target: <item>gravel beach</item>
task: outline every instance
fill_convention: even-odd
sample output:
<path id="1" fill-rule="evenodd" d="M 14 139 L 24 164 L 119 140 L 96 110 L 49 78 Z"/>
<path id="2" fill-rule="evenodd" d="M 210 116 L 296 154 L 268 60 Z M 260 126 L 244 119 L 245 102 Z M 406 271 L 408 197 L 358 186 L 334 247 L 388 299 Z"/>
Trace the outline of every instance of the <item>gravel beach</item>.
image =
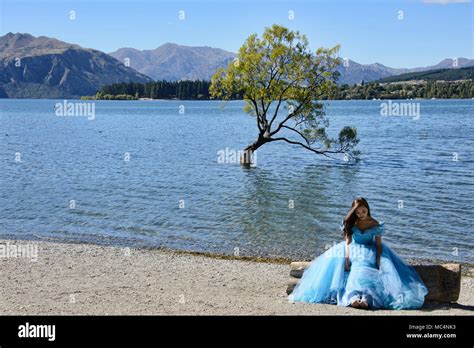
<path id="1" fill-rule="evenodd" d="M 427 303 L 423 309 L 407 311 L 367 311 L 320 304 L 289 303 L 285 292 L 289 274 L 289 265 L 272 263 L 226 259 L 162 250 L 134 249 L 81 244 L 0 240 L 0 244 L 9 245 L 9 254 L 5 255 L 6 248 L 2 249 L 0 281 L 3 285 L 0 289 L 0 315 L 7 315 L 212 315 L 434 315 L 472 315 L 474 310 L 474 278 L 463 275 L 460 296 L 457 304 L 441 304 Z M 12 252 L 12 245 L 18 247 L 23 246 L 22 254 Z"/>

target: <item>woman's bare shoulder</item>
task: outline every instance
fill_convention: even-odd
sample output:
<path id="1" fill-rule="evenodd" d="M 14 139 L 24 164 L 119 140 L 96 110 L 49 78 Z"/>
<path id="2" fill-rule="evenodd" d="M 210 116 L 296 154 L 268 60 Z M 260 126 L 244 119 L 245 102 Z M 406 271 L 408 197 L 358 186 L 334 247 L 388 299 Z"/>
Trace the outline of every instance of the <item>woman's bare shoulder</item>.
<path id="1" fill-rule="evenodd" d="M 371 222 L 369 228 L 375 227 L 380 225 L 380 223 L 375 219 L 371 217 Z"/>

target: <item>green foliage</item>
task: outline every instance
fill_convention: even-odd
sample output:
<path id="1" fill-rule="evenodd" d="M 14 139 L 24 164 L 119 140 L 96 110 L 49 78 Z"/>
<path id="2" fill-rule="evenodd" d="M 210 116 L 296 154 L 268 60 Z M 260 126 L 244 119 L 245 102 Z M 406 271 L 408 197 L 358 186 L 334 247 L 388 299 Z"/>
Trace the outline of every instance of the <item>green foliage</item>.
<path id="1" fill-rule="evenodd" d="M 389 83 L 391 84 L 368 83 L 364 85 L 356 85 L 352 86 L 344 85 L 330 89 L 321 99 L 343 100 L 358 99 L 400 99 L 421 98 L 432 99 L 430 98 L 444 99 L 457 98 L 455 99 L 474 98 L 474 81 L 429 81 L 428 82 L 408 83 Z"/>
<path id="2" fill-rule="evenodd" d="M 97 99 L 104 99 L 105 94 L 114 96 L 121 95 L 133 96 L 133 99 L 141 98 L 162 99 L 209 99 L 209 90 L 210 82 L 201 80 L 193 81 L 165 81 L 165 80 L 142 84 L 138 83 L 120 83 L 103 86 L 97 95 L 101 97 Z"/>
<path id="3" fill-rule="evenodd" d="M 392 76 L 382 79 L 375 82 L 383 83 L 387 82 L 408 81 L 416 80 L 435 81 L 447 81 L 466 80 L 470 80 L 474 79 L 474 67 L 465 67 L 463 68 L 438 69 L 420 72 L 408 73 Z"/>
<path id="4" fill-rule="evenodd" d="M 456 98 L 474 98 L 474 81 L 448 81 L 444 82 L 436 81 L 428 81 L 430 82 L 410 83 L 403 83 L 381 84 L 373 82 L 362 85 L 356 85 L 350 86 L 346 84 L 339 86 L 332 84 L 319 99 L 345 100 L 352 99 L 384 99 L 431 98 L 443 99 Z M 210 94 L 209 89 L 211 85 L 211 81 L 183 81 L 179 82 L 160 81 L 153 83 L 142 84 L 136 83 L 123 83 L 104 86 L 94 97 L 86 96 L 80 98 L 84 100 L 93 99 L 99 99 L 117 100 L 116 95 L 126 95 L 125 99 L 151 98 L 154 99 L 187 99 L 206 100 L 210 99 Z M 241 99 L 243 95 L 243 91 L 239 91 L 230 95 L 229 99 Z M 187 83 L 189 87 L 186 93 L 183 93 L 183 88 L 178 86 Z M 250 112 L 253 108 L 250 105 Z"/>
<path id="5" fill-rule="evenodd" d="M 261 39 L 255 33 L 249 37 L 239 51 L 238 56 L 226 69 L 220 68 L 211 79 L 210 93 L 212 98 L 227 101 L 237 94 L 241 94 L 246 103 L 244 111 L 256 117 L 259 132 L 258 140 L 246 149 L 253 151 L 266 142 L 283 141 L 301 146 L 318 154 L 344 153 L 352 158 L 353 148 L 358 141 L 356 132 L 348 133 L 340 139 L 330 139 L 325 132 L 328 123 L 324 111 L 324 104 L 316 102 L 336 88 L 335 83 L 339 75 L 337 68 L 342 62 L 338 57 L 339 45 L 329 49 L 320 48 L 314 53 L 310 51 L 307 38 L 299 33 L 278 25 L 265 29 Z M 297 140 L 282 135 L 283 130 L 292 134 Z"/>

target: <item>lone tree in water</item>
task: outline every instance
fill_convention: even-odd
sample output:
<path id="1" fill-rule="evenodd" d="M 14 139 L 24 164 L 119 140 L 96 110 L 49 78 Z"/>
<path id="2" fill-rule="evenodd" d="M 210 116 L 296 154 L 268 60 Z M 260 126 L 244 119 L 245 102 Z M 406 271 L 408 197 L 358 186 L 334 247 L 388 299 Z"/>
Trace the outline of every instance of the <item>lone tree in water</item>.
<path id="1" fill-rule="evenodd" d="M 240 49 L 237 58 L 225 69 L 221 68 L 213 75 L 210 90 L 212 98 L 227 101 L 237 94 L 242 95 L 246 103 L 245 111 L 256 118 L 258 130 L 257 140 L 245 148 L 240 162 L 245 165 L 250 165 L 253 152 L 266 143 L 281 141 L 300 146 L 315 153 L 329 157 L 330 154 L 343 154 L 345 160 L 354 159 L 359 153 L 354 149 L 358 142 L 356 128 L 345 127 L 341 130 L 337 139 L 331 139 L 325 132 L 329 124 L 324 112 L 324 104 L 317 101 L 332 89 L 339 74 L 336 69 L 342 63 L 338 57 L 339 45 L 329 49 L 319 48 L 315 54 L 310 51 L 306 37 L 279 25 L 274 25 L 265 30 L 261 39 L 255 34 L 251 35 Z"/>

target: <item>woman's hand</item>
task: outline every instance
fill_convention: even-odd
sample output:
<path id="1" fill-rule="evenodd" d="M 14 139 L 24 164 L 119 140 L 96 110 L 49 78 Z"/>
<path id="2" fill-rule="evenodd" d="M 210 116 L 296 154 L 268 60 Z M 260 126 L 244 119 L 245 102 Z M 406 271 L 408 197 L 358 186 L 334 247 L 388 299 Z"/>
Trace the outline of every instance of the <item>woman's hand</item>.
<path id="1" fill-rule="evenodd" d="M 352 241 L 352 236 L 346 236 L 345 254 L 345 271 L 349 271 L 351 266 L 349 254 L 349 246 Z"/>

